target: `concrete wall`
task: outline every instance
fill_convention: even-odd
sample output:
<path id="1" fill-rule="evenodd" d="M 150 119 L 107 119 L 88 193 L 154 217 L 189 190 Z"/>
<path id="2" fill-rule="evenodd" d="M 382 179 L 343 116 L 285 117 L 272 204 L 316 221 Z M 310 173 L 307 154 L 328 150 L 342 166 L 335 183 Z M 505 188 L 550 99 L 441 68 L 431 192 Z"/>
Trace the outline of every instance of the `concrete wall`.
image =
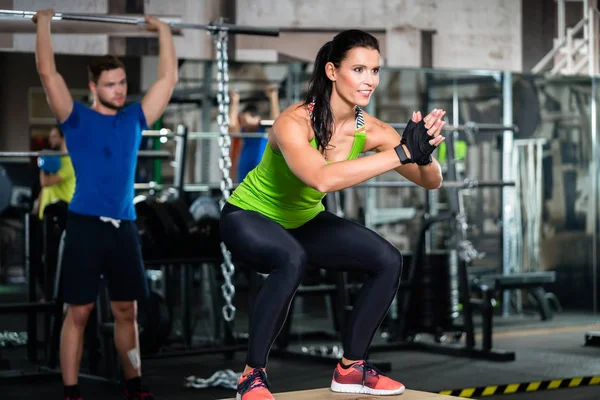
<path id="1" fill-rule="evenodd" d="M 29 106 L 28 96 L 30 88 L 41 88 L 41 83 L 36 70 L 34 55 L 21 53 L 0 53 L 0 148 L 7 151 L 25 151 L 30 149 L 30 137 Z M 74 56 L 58 55 L 56 59 L 57 69 L 63 76 L 67 84 L 71 90 L 87 90 L 88 86 L 86 65 L 90 57 L 86 56 Z M 139 59 L 135 58 L 123 58 L 128 73 L 129 91 L 136 94 L 140 89 Z"/>
<path id="2" fill-rule="evenodd" d="M 172 0 L 168 1 L 160 0 L 146 0 L 144 4 L 144 12 L 148 14 L 175 15 L 180 16 L 182 22 L 202 24 L 206 24 L 225 15 L 224 4 L 225 0 L 198 1 L 194 0 Z M 204 30 L 185 30 L 182 37 L 175 37 L 175 42 L 178 58 L 195 59 L 210 59 L 214 58 L 213 52 L 212 37 Z"/>
<path id="3" fill-rule="evenodd" d="M 97 13 L 104 14 L 109 11 L 109 0 L 103 0 L 11 0 L 3 0 L 2 8 L 29 11 L 34 11 L 42 9 L 52 8 L 57 12 L 86 13 Z M 102 54 L 108 52 L 109 40 L 108 35 L 79 35 L 57 34 L 53 36 L 53 45 L 57 54 Z M 19 52 L 29 52 L 33 51 L 35 44 L 35 35 L 31 33 L 16 33 L 12 35 L 8 34 L 2 34 L 3 39 L 0 42 L 0 49 Z"/>
<path id="4" fill-rule="evenodd" d="M 306 59 L 305 47 L 317 48 L 325 39 L 333 36 L 333 31 L 357 27 L 370 31 L 379 31 L 409 24 L 421 29 L 434 29 L 438 32 L 433 38 L 433 67 L 440 68 L 492 69 L 520 71 L 522 65 L 521 0 L 374 0 L 367 2 L 360 0 L 340 0 L 326 1 L 306 0 L 302 2 L 291 0 L 237 0 L 237 24 L 270 27 L 294 27 L 299 31 L 276 38 L 261 38 L 260 42 L 251 37 L 240 36 L 237 40 L 238 48 L 270 46 L 293 56 Z M 308 30 L 321 30 L 327 28 L 331 33 L 316 36 L 302 32 Z M 388 48 L 385 53 L 392 52 L 394 48 Z"/>

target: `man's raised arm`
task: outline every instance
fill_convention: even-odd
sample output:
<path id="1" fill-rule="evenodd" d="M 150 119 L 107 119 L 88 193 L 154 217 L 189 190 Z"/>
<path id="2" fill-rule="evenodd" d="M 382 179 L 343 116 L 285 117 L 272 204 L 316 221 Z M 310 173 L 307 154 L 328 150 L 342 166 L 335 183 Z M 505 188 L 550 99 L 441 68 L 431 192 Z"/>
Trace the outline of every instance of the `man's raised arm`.
<path id="1" fill-rule="evenodd" d="M 59 123 L 63 122 L 68 118 L 73 108 L 73 99 L 63 78 L 56 69 L 51 37 L 51 23 L 54 11 L 50 9 L 37 12 L 31 20 L 37 24 L 36 47 L 35 53 L 36 57 L 36 64 L 39 75 L 47 96 L 48 103 Z"/>
<path id="2" fill-rule="evenodd" d="M 156 81 L 150 88 L 142 100 L 142 109 L 146 118 L 146 122 L 150 126 L 162 115 L 171 98 L 174 89 L 178 80 L 178 63 L 170 27 L 165 23 L 157 19 L 150 17 L 146 17 L 149 30 L 157 30 L 159 37 L 159 53 L 158 76 Z"/>

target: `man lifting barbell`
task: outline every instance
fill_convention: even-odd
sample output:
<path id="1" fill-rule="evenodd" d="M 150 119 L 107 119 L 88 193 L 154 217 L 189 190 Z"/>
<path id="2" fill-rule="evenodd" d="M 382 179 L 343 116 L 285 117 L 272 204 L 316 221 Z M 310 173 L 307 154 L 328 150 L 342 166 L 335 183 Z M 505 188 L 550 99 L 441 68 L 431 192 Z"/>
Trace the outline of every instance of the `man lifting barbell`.
<path id="1" fill-rule="evenodd" d="M 97 57 L 89 66 L 89 88 L 93 95 L 93 103 L 90 108 L 73 99 L 63 78 L 56 69 L 50 31 L 53 9 L 36 12 L 32 20 L 37 24 L 36 58 L 37 68 L 51 108 L 64 134 L 77 177 L 74 197 L 70 203 L 63 256 L 62 277 L 64 300 L 68 307 L 61 334 L 60 359 L 66 400 L 82 399 L 78 384 L 79 366 L 82 354 L 84 330 L 98 294 L 98 287 L 102 276 L 108 282 L 113 316 L 115 344 L 121 358 L 126 382 L 125 394 L 127 399 L 155 399 L 141 383 L 141 366 L 136 315 L 136 301 L 147 299 L 148 292 L 141 252 L 139 235 L 134 221 L 136 217 L 133 200 L 134 175 L 142 132 L 160 117 L 169 102 L 178 78 L 178 66 L 170 27 L 158 19 L 146 17 L 146 28 L 158 32 L 159 45 L 158 78 L 141 101 L 125 106 L 127 91 L 127 77 L 123 64 L 114 56 Z"/>

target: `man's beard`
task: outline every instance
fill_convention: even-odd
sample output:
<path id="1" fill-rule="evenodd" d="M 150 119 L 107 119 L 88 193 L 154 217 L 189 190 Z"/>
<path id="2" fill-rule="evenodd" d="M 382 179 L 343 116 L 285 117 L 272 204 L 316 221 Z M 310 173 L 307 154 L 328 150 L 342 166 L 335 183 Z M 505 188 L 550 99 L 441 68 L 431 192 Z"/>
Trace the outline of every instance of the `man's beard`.
<path id="1" fill-rule="evenodd" d="M 97 97 L 99 102 L 104 106 L 110 109 L 117 111 L 123 107 L 121 106 L 117 106 L 105 100 L 98 94 Z"/>

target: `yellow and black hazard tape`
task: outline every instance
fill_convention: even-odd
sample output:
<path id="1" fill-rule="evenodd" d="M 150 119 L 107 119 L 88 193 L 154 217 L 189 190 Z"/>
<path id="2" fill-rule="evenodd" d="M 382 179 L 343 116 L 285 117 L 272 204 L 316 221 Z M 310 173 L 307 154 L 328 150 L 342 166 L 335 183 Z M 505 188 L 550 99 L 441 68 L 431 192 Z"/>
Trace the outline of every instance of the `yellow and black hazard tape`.
<path id="1" fill-rule="evenodd" d="M 592 385 L 600 385 L 600 376 L 589 376 L 587 377 L 581 377 L 540 381 L 533 381 L 531 382 L 479 387 L 440 391 L 439 394 L 468 398 L 476 398 L 495 395 L 520 393 L 559 389 L 580 387 Z"/>

